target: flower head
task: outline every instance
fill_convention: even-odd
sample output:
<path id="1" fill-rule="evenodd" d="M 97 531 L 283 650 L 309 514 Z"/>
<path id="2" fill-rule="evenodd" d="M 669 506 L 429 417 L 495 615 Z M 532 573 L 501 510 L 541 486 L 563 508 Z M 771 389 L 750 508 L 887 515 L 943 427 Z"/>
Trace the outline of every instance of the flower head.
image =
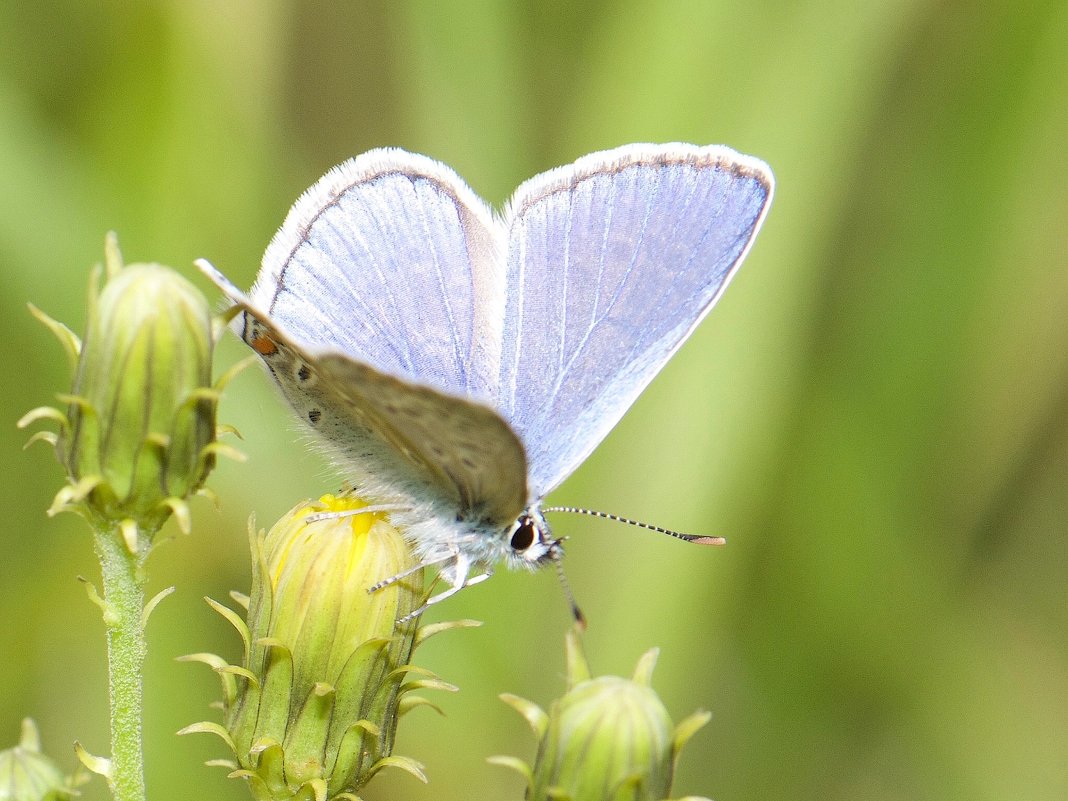
<path id="1" fill-rule="evenodd" d="M 38 730 L 33 720 L 26 717 L 23 721 L 20 741 L 17 746 L 0 751 L 0 801 L 64 801 L 72 797 L 75 781 L 64 774 L 53 760 L 41 752 Z"/>
<path id="2" fill-rule="evenodd" d="M 533 768 L 511 757 L 496 757 L 492 761 L 520 770 L 528 782 L 528 798 L 534 801 L 660 801 L 669 798 L 677 756 L 684 742 L 709 719 L 708 713 L 698 712 L 675 726 L 650 683 L 658 651 L 652 650 L 641 659 L 631 680 L 614 676 L 591 677 L 575 631 L 568 636 L 568 691 L 551 705 L 548 713 L 526 700 L 508 694 L 501 697 L 525 716 L 540 741 Z"/>
<path id="3" fill-rule="evenodd" d="M 60 422 L 59 435 L 41 432 L 34 437 L 53 443 L 70 481 L 57 495 L 50 512 L 70 509 L 123 525 L 129 532 L 146 531 L 151 536 L 173 512 L 184 525 L 188 515 L 183 501 L 200 488 L 214 464 L 218 390 L 211 385 L 213 340 L 211 315 L 206 299 L 192 284 L 172 270 L 157 264 L 137 264 L 124 267 L 113 235 L 107 240 L 106 283 L 98 290 L 99 269 L 91 283 L 85 336 L 81 340 L 64 326 L 34 309 L 35 315 L 58 335 L 76 368 L 71 393 L 59 396 L 67 411 L 46 408 L 34 409 L 19 422 L 21 426 L 45 417 Z"/>
<path id="4" fill-rule="evenodd" d="M 213 603 L 240 631 L 246 647 L 242 666 L 231 666 L 212 654 L 188 657 L 212 664 L 224 679 L 226 728 L 210 723 L 197 724 L 182 731 L 209 731 L 222 737 L 234 751 L 233 776 L 246 778 L 257 801 L 348 798 L 384 766 L 398 766 L 423 777 L 417 762 L 390 755 L 399 716 L 409 707 L 426 702 L 407 694 L 417 688 L 456 689 L 410 664 L 415 644 L 443 626 L 419 628 L 417 618 L 406 619 L 425 602 L 423 574 L 400 533 L 375 511 L 361 512 L 365 502 L 355 498 L 325 496 L 317 502 L 298 504 L 268 532 L 253 533 L 254 574 L 246 624 L 230 610 Z M 378 582 L 394 577 L 387 586 L 371 590 Z"/>

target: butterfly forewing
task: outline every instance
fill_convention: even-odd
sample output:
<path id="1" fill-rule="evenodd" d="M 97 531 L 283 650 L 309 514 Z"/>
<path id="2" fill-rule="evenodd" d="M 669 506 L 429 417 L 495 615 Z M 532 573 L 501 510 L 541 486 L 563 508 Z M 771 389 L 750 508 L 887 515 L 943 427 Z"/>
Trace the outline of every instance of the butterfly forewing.
<path id="1" fill-rule="evenodd" d="M 520 187 L 508 208 L 507 297 L 503 337 L 501 376 L 497 405 L 527 447 L 530 492 L 537 499 L 555 487 L 587 457 L 715 302 L 745 254 L 765 214 L 772 192 L 772 177 L 763 164 L 723 148 L 701 148 L 685 145 L 635 145 L 588 156 L 573 164 L 536 177 Z"/>
<path id="2" fill-rule="evenodd" d="M 343 354 L 306 349 L 276 328 L 272 319 L 209 264 L 200 261 L 201 270 L 244 311 L 234 320 L 237 333 L 260 355 L 299 418 L 319 434 L 331 453 L 346 465 L 346 478 L 376 502 L 399 503 L 413 509 L 427 508 L 486 523 L 488 528 L 501 529 L 516 519 L 527 501 L 525 456 L 521 443 L 503 419 L 486 405 L 397 378 Z"/>
<path id="3" fill-rule="evenodd" d="M 500 250 L 503 235 L 489 208 L 447 167 L 427 158 L 392 149 L 368 152 L 330 171 L 298 200 L 264 256 L 263 266 L 250 294 L 253 303 L 298 344 L 343 353 L 396 377 L 425 384 L 456 395 L 491 398 L 498 376 L 500 333 L 504 294 Z"/>

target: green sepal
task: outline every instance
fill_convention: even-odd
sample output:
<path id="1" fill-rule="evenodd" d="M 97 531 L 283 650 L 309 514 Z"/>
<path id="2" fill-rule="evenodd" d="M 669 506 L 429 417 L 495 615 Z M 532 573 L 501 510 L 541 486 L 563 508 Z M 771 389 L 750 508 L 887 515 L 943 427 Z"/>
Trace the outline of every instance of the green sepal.
<path id="1" fill-rule="evenodd" d="M 70 368 L 72 371 L 76 368 L 82 345 L 81 340 L 71 329 L 61 322 L 56 320 L 33 304 L 27 303 L 28 308 L 32 316 L 44 325 L 57 339 L 67 355 Z"/>

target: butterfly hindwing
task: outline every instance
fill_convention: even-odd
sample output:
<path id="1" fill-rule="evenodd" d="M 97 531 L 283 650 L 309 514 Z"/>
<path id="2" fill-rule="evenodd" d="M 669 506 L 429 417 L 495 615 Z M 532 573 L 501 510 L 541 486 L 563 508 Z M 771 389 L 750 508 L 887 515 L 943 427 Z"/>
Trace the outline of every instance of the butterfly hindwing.
<path id="1" fill-rule="evenodd" d="M 396 450 L 433 471 L 433 486 L 448 486 L 454 493 L 452 507 L 461 518 L 486 521 L 488 530 L 495 531 L 505 528 L 519 516 L 527 503 L 526 460 L 522 444 L 506 422 L 492 409 L 478 402 L 444 394 L 432 388 L 400 380 L 341 355 L 327 354 L 316 359 L 319 369 L 342 402 L 336 405 L 357 412 L 373 424 L 372 428 Z"/>
<path id="2" fill-rule="evenodd" d="M 519 188 L 508 207 L 507 296 L 498 407 L 526 445 L 531 493 L 537 499 L 555 487 L 589 455 L 720 296 L 751 244 L 772 196 L 772 176 L 764 164 L 724 148 L 677 145 L 633 145 L 591 155 L 531 179 Z"/>

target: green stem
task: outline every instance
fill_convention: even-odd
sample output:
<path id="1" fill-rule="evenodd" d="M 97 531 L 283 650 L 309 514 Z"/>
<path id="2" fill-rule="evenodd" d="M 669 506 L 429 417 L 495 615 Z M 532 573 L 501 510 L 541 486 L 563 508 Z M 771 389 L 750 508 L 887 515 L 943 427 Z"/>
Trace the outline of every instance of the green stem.
<path id="1" fill-rule="evenodd" d="M 142 739 L 142 714 L 143 702 L 142 675 L 146 652 L 142 614 L 144 599 L 143 555 L 130 553 L 118 528 L 102 526 L 95 531 L 95 546 L 101 565 L 104 594 L 104 620 L 107 627 L 111 741 L 111 770 L 108 779 L 114 801 L 145 801 Z"/>

